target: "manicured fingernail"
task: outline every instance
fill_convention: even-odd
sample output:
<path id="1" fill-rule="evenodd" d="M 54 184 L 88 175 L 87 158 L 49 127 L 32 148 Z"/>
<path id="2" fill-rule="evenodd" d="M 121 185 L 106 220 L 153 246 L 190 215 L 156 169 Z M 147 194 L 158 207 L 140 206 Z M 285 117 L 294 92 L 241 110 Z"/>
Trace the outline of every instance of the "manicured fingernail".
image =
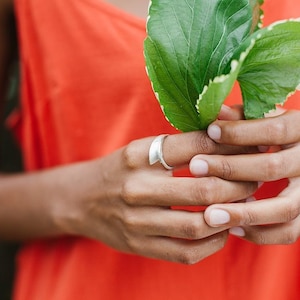
<path id="1" fill-rule="evenodd" d="M 229 229 L 229 233 L 235 236 L 242 237 L 246 236 L 245 235 L 245 232 L 243 228 L 239 227 L 233 227 Z"/>
<path id="2" fill-rule="evenodd" d="M 258 182 L 258 188 L 260 188 L 264 183 L 265 182 Z"/>
<path id="3" fill-rule="evenodd" d="M 230 221 L 230 217 L 229 213 L 223 210 L 219 209 L 212 209 L 209 216 L 210 225 L 214 225 L 215 226 L 219 225 L 223 225 L 229 222 Z"/>
<path id="4" fill-rule="evenodd" d="M 198 159 L 195 159 L 191 161 L 190 166 L 190 170 L 193 175 L 198 176 L 202 176 L 207 174 L 208 172 L 208 163 L 206 161 Z"/>
<path id="5" fill-rule="evenodd" d="M 214 140 L 219 140 L 221 137 L 221 128 L 219 126 L 215 125 L 210 125 L 208 128 L 207 132 L 209 137 Z"/>

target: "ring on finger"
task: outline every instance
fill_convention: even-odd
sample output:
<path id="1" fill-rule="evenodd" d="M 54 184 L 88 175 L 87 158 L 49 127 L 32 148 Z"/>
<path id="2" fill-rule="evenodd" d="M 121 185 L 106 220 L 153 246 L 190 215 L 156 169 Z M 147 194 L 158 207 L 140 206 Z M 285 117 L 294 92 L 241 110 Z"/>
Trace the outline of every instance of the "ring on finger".
<path id="1" fill-rule="evenodd" d="M 173 168 L 173 167 L 168 165 L 164 159 L 162 150 L 162 146 L 165 139 L 168 135 L 169 134 L 163 134 L 158 136 L 152 141 L 152 142 L 150 146 L 149 153 L 149 164 L 152 165 L 156 163 L 156 162 L 160 162 L 164 167 L 164 168 L 168 170 L 172 170 Z"/>

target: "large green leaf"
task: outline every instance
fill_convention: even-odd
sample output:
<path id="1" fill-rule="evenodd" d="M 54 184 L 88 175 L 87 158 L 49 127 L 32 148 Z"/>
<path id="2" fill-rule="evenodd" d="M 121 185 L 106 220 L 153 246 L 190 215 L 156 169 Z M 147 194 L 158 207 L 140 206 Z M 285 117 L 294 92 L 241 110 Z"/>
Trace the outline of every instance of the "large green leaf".
<path id="1" fill-rule="evenodd" d="M 277 23 L 260 30 L 262 11 L 260 7 L 264 0 L 184 0 L 152 0 L 147 25 L 148 36 L 144 45 L 147 70 L 158 100 L 167 119 L 177 128 L 183 131 L 205 129 L 210 123 L 216 119 L 222 104 L 232 88 L 236 79 L 240 82 L 246 118 L 258 118 L 274 108 L 276 104 L 281 103 L 300 85 L 300 20 L 291 20 Z"/>
<path id="2" fill-rule="evenodd" d="M 287 97 L 296 90 L 300 83 L 300 19 L 298 20 L 292 20 L 276 23 L 264 29 L 258 31 L 250 38 L 256 40 L 254 45 L 241 67 L 238 79 L 242 92 L 244 104 L 244 112 L 247 119 L 261 118 L 267 112 L 275 108 L 275 104 L 283 104 Z"/>
<path id="3" fill-rule="evenodd" d="M 233 1 L 219 0 L 171 0 L 152 0 L 149 12 L 149 18 L 147 24 L 148 37 L 145 41 L 145 56 L 148 73 L 157 97 L 166 116 L 173 125 L 183 131 L 197 130 L 202 127 L 196 107 L 197 101 L 205 86 L 209 84 L 210 80 L 223 73 L 237 47 L 249 36 L 252 25 L 252 8 L 248 0 Z"/>

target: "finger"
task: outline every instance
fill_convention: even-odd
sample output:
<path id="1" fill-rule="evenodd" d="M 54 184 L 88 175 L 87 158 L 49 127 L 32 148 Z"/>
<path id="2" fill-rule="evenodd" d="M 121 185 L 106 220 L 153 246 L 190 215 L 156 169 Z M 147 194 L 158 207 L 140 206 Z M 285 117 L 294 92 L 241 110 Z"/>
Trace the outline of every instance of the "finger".
<path id="1" fill-rule="evenodd" d="M 298 142 L 300 138 L 300 127 L 299 125 L 300 111 L 292 110 L 284 113 L 278 116 L 256 120 L 238 121 L 233 122 L 229 121 L 217 121 L 210 125 L 208 129 L 208 135 L 214 140 L 220 143 L 235 145 L 264 145 L 268 146 L 275 145 L 283 145 Z"/>
<path id="2" fill-rule="evenodd" d="M 227 225 L 232 227 L 239 226 L 249 226 L 267 224 L 286 223 L 294 219 L 298 216 L 300 211 L 298 201 L 295 201 L 295 197 L 289 197 L 277 196 L 279 197 L 244 203 L 235 203 L 223 205 L 213 205 L 207 208 L 204 215 L 206 222 L 211 226 L 215 227 Z"/>
<path id="3" fill-rule="evenodd" d="M 141 243 L 139 239 L 131 248 L 133 253 L 135 253 L 152 258 L 184 264 L 190 265 L 196 263 L 218 251 L 222 249 L 225 245 L 228 234 L 227 232 L 222 232 L 215 235 L 201 240 L 193 241 L 182 240 L 169 238 L 159 237 L 148 237 Z"/>
<path id="4" fill-rule="evenodd" d="M 263 226 L 238 227 L 230 228 L 229 233 L 236 236 L 252 242 L 259 245 L 265 245 L 276 244 L 287 245 L 295 243 L 299 237 L 300 219 L 298 216 L 296 219 L 290 222 L 286 223 L 273 225 Z"/>
<path id="5" fill-rule="evenodd" d="M 175 135 L 171 135 L 167 137 L 163 146 L 163 151 L 165 160 L 172 166 L 177 166 L 184 165 L 188 164 L 192 157 L 199 153 L 210 154 L 228 154 L 251 153 L 257 153 L 257 147 L 238 147 L 225 145 L 221 145 L 216 143 L 209 138 L 206 133 L 202 131 L 203 132 L 193 132 L 182 134 Z"/>
<path id="6" fill-rule="evenodd" d="M 235 105 L 230 107 L 226 105 L 222 105 L 221 110 L 218 116 L 218 119 L 221 120 L 231 120 L 231 121 L 244 119 L 243 108 L 241 105 Z"/>
<path id="7" fill-rule="evenodd" d="M 123 226 L 127 231 L 129 233 L 141 234 L 151 236 L 156 236 L 169 237 L 192 240 L 202 239 L 225 230 L 222 228 L 213 228 L 207 225 L 204 219 L 203 212 L 192 212 L 180 210 L 174 210 L 163 208 L 165 209 L 154 207 L 134 207 L 126 214 L 123 220 Z"/>
<path id="8" fill-rule="evenodd" d="M 208 205 L 212 203 L 220 203 L 241 200 L 247 198 L 255 192 L 258 186 L 257 182 L 240 182 L 228 181 L 215 177 L 196 178 L 188 177 L 164 177 L 158 174 L 154 174 L 157 176 L 149 176 L 149 172 L 144 177 L 140 173 L 136 175 L 139 178 L 132 177 L 128 178 L 122 189 L 121 194 L 122 199 L 129 205 L 167 206 L 189 206 Z"/>
<path id="9" fill-rule="evenodd" d="M 164 159 L 169 166 L 179 167 L 188 164 L 192 157 L 199 153 L 212 154 L 212 153 L 221 154 L 252 153 L 257 151 L 257 147 L 238 147 L 218 144 L 211 140 L 204 131 L 200 131 L 196 132 L 192 132 L 170 135 L 165 138 L 163 142 L 162 149 Z M 132 142 L 121 150 L 123 159 L 124 166 L 125 168 L 136 169 L 143 167 L 149 167 L 149 149 L 154 138 L 150 137 Z M 164 170 L 163 166 L 158 163 L 154 166 L 150 166 L 153 170 L 156 166 L 162 170 Z"/>
<path id="10" fill-rule="evenodd" d="M 255 181 L 273 181 L 278 179 L 295 177 L 300 175 L 300 146 L 299 145 L 274 153 L 264 153 L 244 155 L 228 155 L 224 156 L 216 155 L 198 155 L 193 158 L 190 163 L 190 171 L 195 176 L 217 176 L 228 180 Z"/>

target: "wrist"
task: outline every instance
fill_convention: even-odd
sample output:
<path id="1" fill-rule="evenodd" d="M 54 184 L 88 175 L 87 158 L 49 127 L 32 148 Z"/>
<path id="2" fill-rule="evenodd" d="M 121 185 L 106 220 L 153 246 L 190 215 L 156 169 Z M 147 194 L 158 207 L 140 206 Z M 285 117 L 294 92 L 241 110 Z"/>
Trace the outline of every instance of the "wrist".
<path id="1" fill-rule="evenodd" d="M 56 232 L 61 235 L 89 235 L 86 226 L 88 215 L 93 208 L 96 202 L 100 201 L 103 196 L 101 193 L 101 180 L 99 174 L 101 174 L 99 160 L 77 163 L 55 170 L 53 175 L 56 182 L 55 187 L 50 188 L 51 195 L 50 210 L 51 221 Z"/>

